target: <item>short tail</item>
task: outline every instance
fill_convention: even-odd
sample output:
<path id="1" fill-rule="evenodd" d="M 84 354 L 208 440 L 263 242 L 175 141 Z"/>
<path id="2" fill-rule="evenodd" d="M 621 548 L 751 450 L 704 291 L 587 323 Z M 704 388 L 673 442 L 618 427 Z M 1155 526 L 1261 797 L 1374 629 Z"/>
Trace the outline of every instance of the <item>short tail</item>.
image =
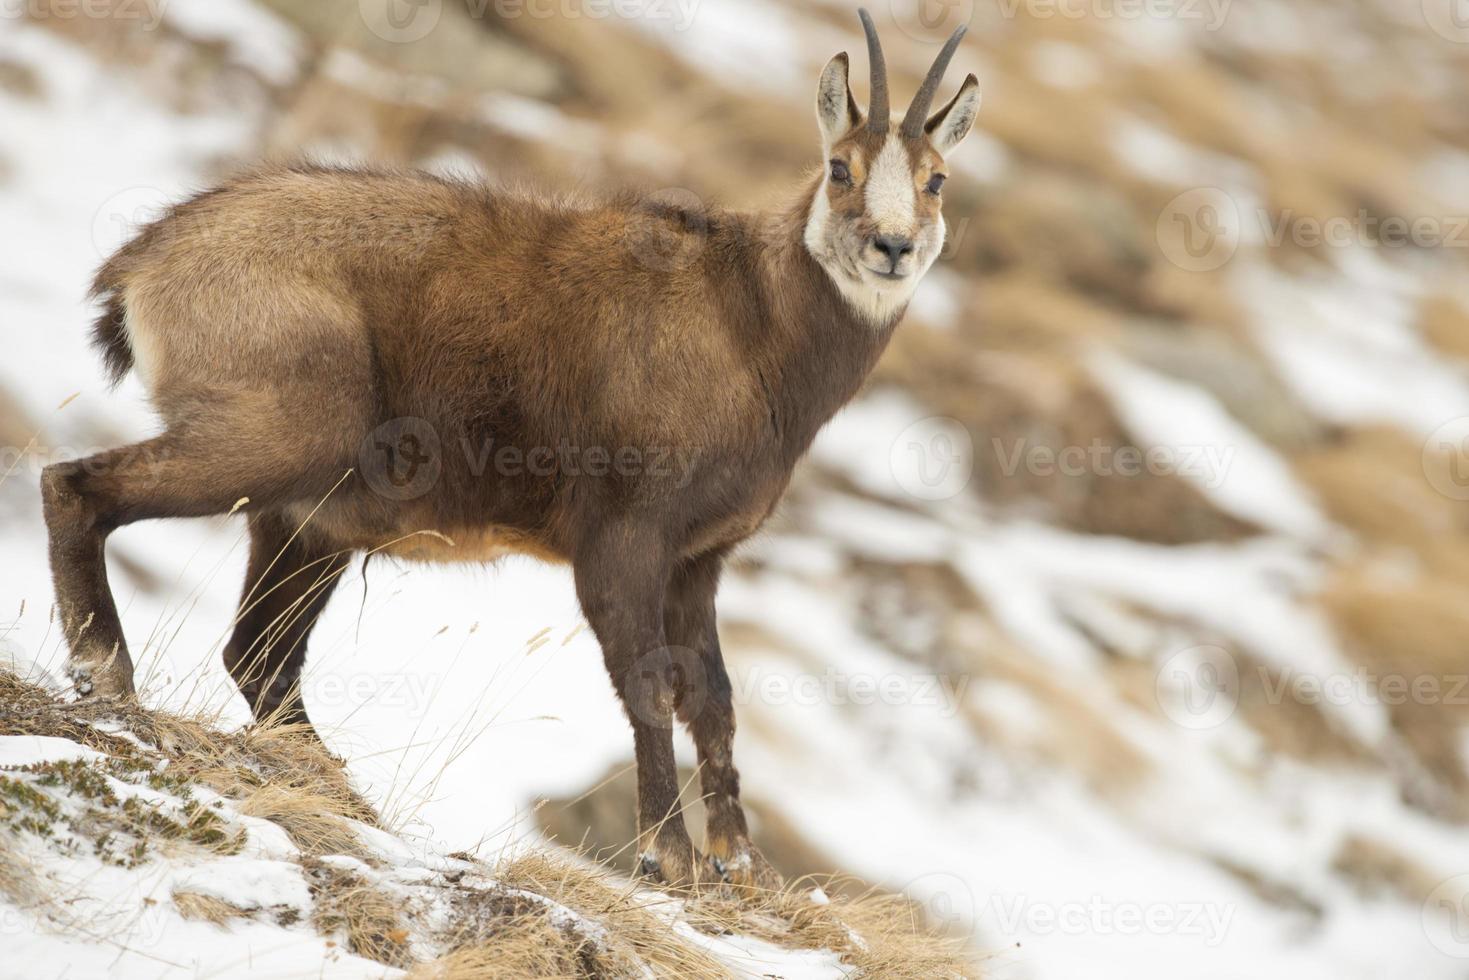
<path id="1" fill-rule="evenodd" d="M 134 358 L 126 328 L 126 313 L 121 284 L 111 262 L 98 273 L 89 294 L 92 299 L 102 302 L 104 308 L 93 324 L 92 341 L 100 353 L 111 384 L 117 385 L 134 366 Z"/>

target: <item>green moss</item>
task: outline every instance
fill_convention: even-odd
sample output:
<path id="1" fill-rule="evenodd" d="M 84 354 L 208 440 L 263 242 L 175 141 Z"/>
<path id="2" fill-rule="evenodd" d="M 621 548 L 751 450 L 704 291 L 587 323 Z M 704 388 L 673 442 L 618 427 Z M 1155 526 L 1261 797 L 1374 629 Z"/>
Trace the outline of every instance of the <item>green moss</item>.
<path id="1" fill-rule="evenodd" d="M 79 761 L 66 761 L 42 764 L 28 769 L 39 774 L 36 784 L 47 787 L 65 787 L 71 795 L 95 802 L 104 806 L 117 806 L 118 799 L 109 782 L 106 774 L 87 762 Z"/>
<path id="2" fill-rule="evenodd" d="M 0 775 L 0 824 L 43 837 L 54 837 L 54 825 L 65 817 L 61 807 L 50 795 L 38 789 L 27 780 Z"/>
<path id="3" fill-rule="evenodd" d="M 187 842 L 219 853 L 237 853 L 244 845 L 244 832 L 234 831 L 217 808 L 195 801 L 186 778 L 135 764 L 133 760 L 110 758 L 97 760 L 41 763 L 19 770 L 17 776 L 0 775 L 0 826 L 48 840 L 57 849 L 71 853 L 79 842 L 91 841 L 94 854 L 107 864 L 132 868 L 147 860 L 159 841 Z M 177 808 L 153 804 L 133 795 L 120 797 L 114 786 L 113 779 L 171 795 L 183 805 Z"/>
<path id="4" fill-rule="evenodd" d="M 176 818 L 136 797 L 131 797 L 123 802 L 122 811 L 135 835 L 141 839 L 156 838 L 177 841 L 186 841 L 224 853 L 237 853 L 243 845 L 243 835 L 231 832 L 223 818 L 215 811 L 197 802 L 188 802 L 180 817 Z"/>
<path id="5" fill-rule="evenodd" d="M 146 774 L 146 784 L 156 791 L 173 795 L 186 800 L 192 798 L 192 785 L 187 776 L 173 773 L 166 769 L 160 771 L 149 769 Z"/>

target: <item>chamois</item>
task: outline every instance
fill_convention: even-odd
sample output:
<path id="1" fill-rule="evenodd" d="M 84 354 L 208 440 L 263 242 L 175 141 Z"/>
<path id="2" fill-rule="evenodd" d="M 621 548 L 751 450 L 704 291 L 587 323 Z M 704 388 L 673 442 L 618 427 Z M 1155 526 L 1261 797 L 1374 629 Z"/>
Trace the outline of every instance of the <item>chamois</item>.
<path id="1" fill-rule="evenodd" d="M 133 696 L 133 667 L 107 580 L 103 546 L 110 531 L 138 520 L 245 512 L 250 536 L 247 582 L 223 662 L 254 714 L 309 725 L 299 688 L 308 634 L 353 555 L 368 552 L 432 561 L 485 561 L 518 552 L 571 565 L 578 599 L 634 732 L 641 873 L 670 885 L 778 885 L 780 877 L 750 841 L 732 754 L 735 714 L 715 623 L 715 595 L 725 557 L 768 518 L 819 428 L 860 389 L 945 239 L 940 196 L 947 154 L 968 134 L 979 104 L 978 79 L 969 74 L 952 100 L 929 116 L 934 94 L 965 30 L 949 37 L 899 125 L 890 127 L 887 76 L 875 25 L 861 10 L 871 69 L 871 102 L 864 116 L 850 90 L 845 52 L 821 71 L 815 105 L 825 163 L 785 208 L 757 214 L 627 199 L 587 202 L 526 195 L 420 174 L 303 165 L 255 170 L 178 205 L 114 254 L 97 273 L 92 295 L 105 306 L 93 333 L 114 381 L 136 368 L 166 429 L 146 442 L 45 468 L 41 480 L 52 572 L 71 678 L 81 696 Z M 697 749 L 708 820 L 705 853 L 695 848 L 679 814 L 672 717 L 688 726 Z"/>

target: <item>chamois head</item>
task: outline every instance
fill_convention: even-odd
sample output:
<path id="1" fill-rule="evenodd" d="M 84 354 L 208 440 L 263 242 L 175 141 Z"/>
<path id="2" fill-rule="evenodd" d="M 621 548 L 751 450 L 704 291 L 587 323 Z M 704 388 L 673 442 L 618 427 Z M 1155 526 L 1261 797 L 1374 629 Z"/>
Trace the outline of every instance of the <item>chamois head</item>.
<path id="1" fill-rule="evenodd" d="M 871 102 L 866 116 L 860 110 L 848 84 L 849 60 L 845 51 L 832 58 L 820 76 L 816 106 L 826 166 L 809 211 L 805 232 L 805 245 L 832 277 L 847 300 L 876 323 L 885 324 L 906 304 L 916 283 L 941 251 L 945 233 L 940 194 L 947 175 L 945 156 L 962 141 L 971 128 L 980 100 L 977 77 L 969 73 L 954 98 L 929 117 L 929 108 L 949 62 L 966 30 L 962 25 L 948 39 L 899 125 L 890 127 L 887 76 L 881 46 L 867 10 L 859 10 L 867 41 L 871 75 Z"/>

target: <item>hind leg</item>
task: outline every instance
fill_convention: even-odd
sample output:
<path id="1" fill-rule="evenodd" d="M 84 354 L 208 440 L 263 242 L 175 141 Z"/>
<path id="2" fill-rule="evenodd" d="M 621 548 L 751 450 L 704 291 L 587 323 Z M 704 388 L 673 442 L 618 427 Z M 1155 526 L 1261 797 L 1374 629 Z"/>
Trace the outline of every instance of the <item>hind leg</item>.
<path id="1" fill-rule="evenodd" d="M 67 669 L 81 694 L 106 696 L 134 694 L 133 668 L 107 578 L 104 556 L 105 539 L 113 530 L 139 520 L 163 517 L 196 517 L 227 513 L 246 497 L 250 508 L 283 502 L 296 494 L 310 494 L 314 484 L 306 475 L 280 465 L 279 453 L 261 460 L 233 445 L 172 431 L 138 444 L 47 467 L 41 477 L 44 512 L 48 530 L 50 562 L 62 629 L 69 651 Z"/>
<path id="2" fill-rule="evenodd" d="M 250 555 L 245 587 L 233 634 L 224 651 L 224 663 L 257 721 L 269 720 L 309 726 L 299 685 L 309 635 L 349 562 L 350 554 L 332 550 L 312 535 L 310 527 L 298 529 L 276 512 L 259 512 L 250 517 Z"/>
<path id="3" fill-rule="evenodd" d="M 117 525 L 96 498 L 93 475 L 104 470 L 94 464 L 118 459 L 121 450 L 78 461 L 55 464 L 44 468 L 41 480 L 44 516 L 48 531 L 48 550 L 60 623 L 69 654 L 66 667 L 80 695 L 130 695 L 134 693 L 133 666 L 122 633 L 120 620 L 107 578 L 104 551 L 106 537 Z"/>

